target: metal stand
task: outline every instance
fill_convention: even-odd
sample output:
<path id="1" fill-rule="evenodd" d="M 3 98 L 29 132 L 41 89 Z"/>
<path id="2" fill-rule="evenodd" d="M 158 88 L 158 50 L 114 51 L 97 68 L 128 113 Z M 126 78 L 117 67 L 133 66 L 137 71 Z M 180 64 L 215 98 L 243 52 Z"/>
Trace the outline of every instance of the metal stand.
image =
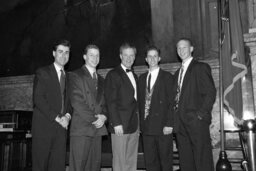
<path id="1" fill-rule="evenodd" d="M 255 137 L 256 125 L 256 121 L 251 119 L 252 120 L 248 120 L 244 121 L 243 128 L 246 132 L 247 134 L 247 138 L 248 154 L 248 163 L 249 161 L 248 165 L 249 171 L 256 171 L 256 167 L 255 154 Z"/>
<path id="2" fill-rule="evenodd" d="M 232 171 L 232 168 L 230 163 L 227 157 L 224 146 L 225 146 L 224 129 L 224 118 L 223 99 L 223 76 L 222 69 L 223 65 L 222 56 L 222 41 L 223 39 L 221 34 L 222 26 L 222 21 L 223 13 L 222 15 L 223 9 L 222 0 L 218 0 L 218 21 L 219 39 L 219 50 L 220 68 L 220 86 L 219 90 L 220 96 L 220 134 L 221 140 L 220 138 L 221 144 L 221 148 L 218 161 L 216 165 L 216 171 Z"/>
<path id="3" fill-rule="evenodd" d="M 227 158 L 227 155 L 225 151 L 221 151 L 219 155 L 219 157 L 218 161 L 216 165 L 216 171 L 232 171 L 232 168 L 230 163 Z"/>

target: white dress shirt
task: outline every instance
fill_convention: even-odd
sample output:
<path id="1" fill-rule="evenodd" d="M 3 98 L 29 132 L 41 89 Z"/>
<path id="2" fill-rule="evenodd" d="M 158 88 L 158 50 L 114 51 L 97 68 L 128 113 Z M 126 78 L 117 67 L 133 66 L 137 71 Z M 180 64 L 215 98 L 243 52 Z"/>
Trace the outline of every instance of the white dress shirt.
<path id="1" fill-rule="evenodd" d="M 93 78 L 93 73 L 95 72 L 96 74 L 96 69 L 88 66 L 89 65 L 85 65 L 85 66 L 88 70 L 92 78 Z M 97 73 L 96 76 L 97 78 Z"/>
<path id="2" fill-rule="evenodd" d="M 193 58 L 194 57 L 189 57 L 186 61 L 182 63 L 183 69 L 183 73 L 181 79 L 182 79 L 181 82 L 181 86 L 182 88 L 184 77 L 185 75 L 189 65 L 191 62 Z M 179 80 L 178 81 L 179 83 Z"/>
<path id="3" fill-rule="evenodd" d="M 65 73 L 64 68 L 60 66 L 54 62 L 54 66 L 57 72 L 58 78 L 60 82 L 61 73 L 61 70 L 63 70 L 64 75 Z M 71 119 L 71 115 L 68 113 L 66 113 L 65 116 L 70 120 Z M 58 122 L 60 122 L 61 118 L 58 116 L 54 119 Z"/>
<path id="4" fill-rule="evenodd" d="M 126 69 L 129 69 L 127 68 L 122 64 L 121 65 L 122 69 L 123 69 L 129 78 L 133 86 L 134 90 L 134 97 L 137 101 L 137 91 L 136 82 L 134 76 L 132 72 L 126 72 Z"/>
<path id="5" fill-rule="evenodd" d="M 54 66 L 57 72 L 58 78 L 60 82 L 61 72 L 62 69 L 64 74 L 65 74 L 65 72 L 63 68 L 63 67 L 60 66 L 54 62 Z"/>
<path id="6" fill-rule="evenodd" d="M 154 71 L 149 71 L 147 77 L 147 82 L 148 84 L 148 79 L 150 73 L 151 75 L 150 88 L 151 90 L 154 85 L 156 81 L 157 77 L 159 73 L 160 68 L 159 67 L 153 70 Z"/>

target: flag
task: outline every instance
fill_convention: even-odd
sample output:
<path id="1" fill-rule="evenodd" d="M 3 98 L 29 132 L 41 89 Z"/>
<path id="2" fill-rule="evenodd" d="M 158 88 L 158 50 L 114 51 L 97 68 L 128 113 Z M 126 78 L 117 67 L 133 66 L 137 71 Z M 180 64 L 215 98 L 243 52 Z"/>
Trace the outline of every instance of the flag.
<path id="1" fill-rule="evenodd" d="M 241 80 L 247 73 L 247 68 L 245 64 L 245 58 L 243 37 L 242 30 L 241 21 L 239 11 L 239 7 L 238 0 L 225 0 L 223 6 L 221 25 L 222 29 L 221 30 L 221 55 L 223 74 L 223 96 L 224 106 L 227 111 L 234 117 L 234 121 L 238 124 L 242 123 L 243 111 L 243 104 Z"/>

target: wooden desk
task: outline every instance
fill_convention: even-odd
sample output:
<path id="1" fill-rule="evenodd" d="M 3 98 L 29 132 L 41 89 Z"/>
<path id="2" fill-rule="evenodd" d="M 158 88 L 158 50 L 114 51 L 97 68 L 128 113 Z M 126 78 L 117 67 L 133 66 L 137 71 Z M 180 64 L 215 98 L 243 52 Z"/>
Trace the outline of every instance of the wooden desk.
<path id="1" fill-rule="evenodd" d="M 26 168 L 31 168 L 31 137 L 29 133 L 27 131 L 19 130 L 20 131 L 6 132 L 0 132 L 0 170 L 3 171 L 19 171 L 26 170 Z"/>

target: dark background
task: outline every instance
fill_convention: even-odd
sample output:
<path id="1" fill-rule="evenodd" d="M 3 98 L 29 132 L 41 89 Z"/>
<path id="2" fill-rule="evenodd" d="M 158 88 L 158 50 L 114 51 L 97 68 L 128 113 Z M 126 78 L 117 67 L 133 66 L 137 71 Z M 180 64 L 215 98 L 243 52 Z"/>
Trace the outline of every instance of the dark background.
<path id="1" fill-rule="evenodd" d="M 90 43 L 94 43 L 100 47 L 101 57 L 99 68 L 107 68 L 116 66 L 120 63 L 119 52 L 119 47 L 124 41 L 128 41 L 136 46 L 138 52 L 136 58 L 135 65 L 145 65 L 145 50 L 148 45 L 155 44 L 160 48 L 164 46 L 166 52 L 162 59 L 162 63 L 178 62 L 179 60 L 176 53 L 175 46 L 178 39 L 182 37 L 190 37 L 195 47 L 194 56 L 199 59 L 209 59 L 218 57 L 218 21 L 217 0 L 167 0 L 157 0 L 63 0 L 5 0 L 0 2 L 0 77 L 33 74 L 38 67 L 49 64 L 53 62 L 52 51 L 52 43 L 61 38 L 65 38 L 71 41 L 72 46 L 70 60 L 66 67 L 67 70 L 73 70 L 84 64 L 82 54 L 84 47 Z M 248 30 L 248 22 L 246 1 L 240 0 L 241 16 L 244 30 Z M 158 42 L 154 42 L 152 28 L 157 32 L 158 40 L 166 40 L 164 44 Z M 154 23 L 152 20 L 152 10 L 154 15 L 160 13 L 160 15 L 154 17 Z M 166 27 L 163 33 L 159 33 L 163 27 Z M 166 19 L 161 16 L 171 16 Z M 163 8 L 167 4 L 167 8 Z"/>
<path id="2" fill-rule="evenodd" d="M 52 52 L 52 43 L 60 38 L 65 38 L 71 41 L 71 56 L 67 68 L 68 70 L 72 70 L 81 66 L 84 62 L 82 57 L 82 53 L 85 46 L 90 43 L 94 43 L 100 47 L 101 55 L 101 60 L 99 68 L 103 68 L 112 67 L 120 63 L 119 52 L 119 47 L 122 42 L 127 41 L 135 45 L 138 49 L 138 56 L 143 56 L 145 45 L 151 44 L 150 1 L 146 0 L 119 0 L 115 1 L 109 0 L 70 0 L 66 2 L 62 0 L 17 0 L 12 2 L 0 3 L 0 20 L 1 24 L 0 33 L 0 76 L 22 75 L 33 74 L 37 67 L 49 64 L 53 61 Z M 138 58 L 135 65 L 145 64 L 143 59 Z"/>

